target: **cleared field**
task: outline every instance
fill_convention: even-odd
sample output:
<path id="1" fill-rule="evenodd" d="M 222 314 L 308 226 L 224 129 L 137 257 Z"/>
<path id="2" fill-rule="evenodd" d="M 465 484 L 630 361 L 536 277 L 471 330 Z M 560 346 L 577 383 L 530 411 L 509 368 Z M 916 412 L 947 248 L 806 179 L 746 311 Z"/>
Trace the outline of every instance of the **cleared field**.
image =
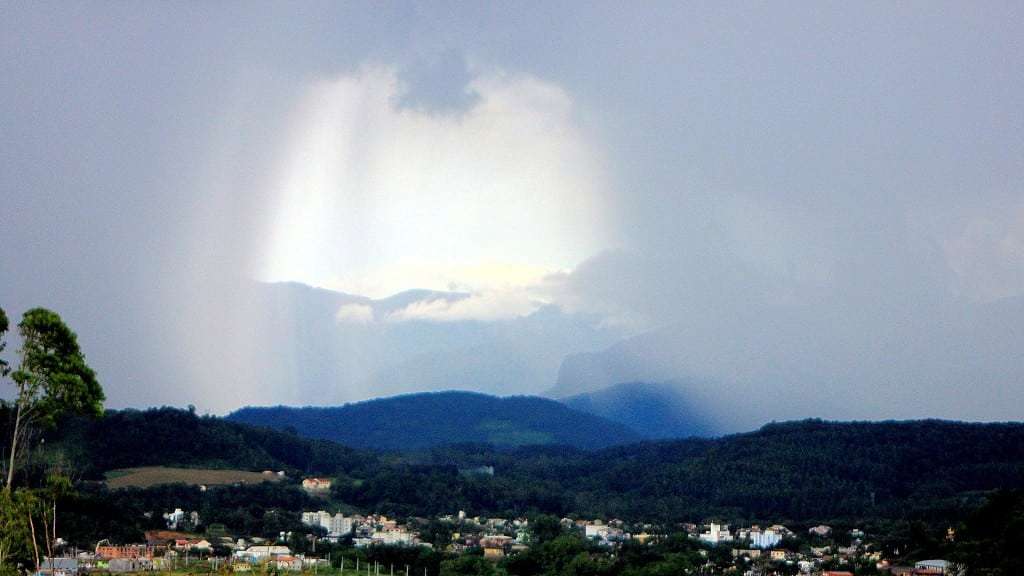
<path id="1" fill-rule="evenodd" d="M 240 470 L 175 468 L 165 467 L 142 467 L 109 471 L 106 476 L 106 484 L 113 489 L 132 487 L 144 488 L 161 484 L 180 483 L 195 485 L 221 485 L 241 483 L 255 484 L 265 481 L 278 482 L 281 478 L 274 474 L 269 474 Z"/>

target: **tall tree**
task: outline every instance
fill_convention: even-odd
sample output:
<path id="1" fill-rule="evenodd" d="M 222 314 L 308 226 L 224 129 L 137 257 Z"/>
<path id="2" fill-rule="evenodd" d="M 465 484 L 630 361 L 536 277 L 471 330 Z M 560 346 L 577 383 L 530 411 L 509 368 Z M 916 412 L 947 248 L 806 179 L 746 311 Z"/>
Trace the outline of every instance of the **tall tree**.
<path id="1" fill-rule="evenodd" d="M 19 452 L 27 447 L 25 441 L 31 431 L 40 426 L 52 427 L 62 415 L 76 413 L 100 416 L 105 397 L 94 371 L 89 367 L 79 347 L 76 335 L 55 312 L 41 308 L 35 308 L 26 312 L 18 326 L 22 342 L 19 365 L 10 375 L 17 392 L 12 404 L 14 415 L 6 482 L 7 490 L 13 485 Z"/>

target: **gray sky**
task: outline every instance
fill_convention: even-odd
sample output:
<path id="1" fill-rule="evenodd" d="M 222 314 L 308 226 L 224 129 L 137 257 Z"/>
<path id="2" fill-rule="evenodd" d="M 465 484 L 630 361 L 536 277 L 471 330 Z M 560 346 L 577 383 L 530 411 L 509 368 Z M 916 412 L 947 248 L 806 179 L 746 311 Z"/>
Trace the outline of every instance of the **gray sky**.
<path id="1" fill-rule="evenodd" d="M 789 416 L 1020 419 L 1024 398 L 1024 91 L 1020 3 L 649 3 L 642 9 L 617 3 L 480 4 L 278 3 L 7 3 L 0 21 L 0 303 L 14 315 L 35 304 L 57 309 L 75 327 L 115 406 L 189 403 L 218 412 L 246 403 L 332 403 L 424 388 L 463 387 L 502 393 L 541 393 L 573 373 L 558 368 L 564 354 L 599 356 L 608 380 L 643 378 L 691 382 L 735 429 Z M 398 309 L 362 300 L 325 308 L 269 301 L 255 281 L 301 282 L 378 299 L 408 289 L 455 290 L 467 297 L 410 301 Z"/>

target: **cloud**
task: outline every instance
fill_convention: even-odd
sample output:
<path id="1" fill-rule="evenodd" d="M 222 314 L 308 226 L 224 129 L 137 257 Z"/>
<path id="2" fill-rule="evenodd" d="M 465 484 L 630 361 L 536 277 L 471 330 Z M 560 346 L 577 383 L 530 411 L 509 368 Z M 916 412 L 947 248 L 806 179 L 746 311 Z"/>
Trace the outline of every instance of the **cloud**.
<path id="1" fill-rule="evenodd" d="M 295 110 L 277 178 L 271 184 L 277 197 L 261 278 L 265 280 L 302 282 L 380 298 L 411 287 L 444 290 L 454 283 L 481 289 L 499 288 L 508 283 L 508 272 L 520 268 L 550 272 L 573 266 L 601 248 L 606 231 L 604 206 L 607 187 L 598 146 L 577 121 L 572 97 L 559 86 L 525 75 L 492 70 L 476 73 L 467 88 L 478 96 L 459 114 L 436 113 L 419 107 L 397 107 L 404 93 L 403 83 L 392 68 L 368 65 L 355 74 L 314 81 Z"/>
<path id="2" fill-rule="evenodd" d="M 440 298 L 417 301 L 388 315 L 387 320 L 393 322 L 419 321 L 440 322 L 453 322 L 470 321 L 491 322 L 525 317 L 535 312 L 546 304 L 533 296 L 529 287 L 517 290 L 489 291 L 472 294 L 465 298 L 457 299 L 448 299 Z"/>
<path id="3" fill-rule="evenodd" d="M 335 320 L 340 323 L 347 324 L 354 324 L 358 325 L 371 323 L 374 319 L 374 310 L 370 305 L 353 303 L 340 306 L 335 314 Z"/>

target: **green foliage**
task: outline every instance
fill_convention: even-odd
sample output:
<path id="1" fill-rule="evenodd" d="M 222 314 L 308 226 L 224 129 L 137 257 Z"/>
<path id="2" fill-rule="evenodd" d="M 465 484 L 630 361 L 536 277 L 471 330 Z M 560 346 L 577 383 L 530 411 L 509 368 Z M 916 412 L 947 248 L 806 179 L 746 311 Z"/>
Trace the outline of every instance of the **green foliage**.
<path id="1" fill-rule="evenodd" d="M 1024 486 L 1024 425 L 935 422 L 825 423 L 813 421 L 769 426 L 757 432 L 710 440 L 695 439 L 646 443 L 589 452 L 561 446 L 535 446 L 504 450 L 484 445 L 446 446 L 419 453 L 382 455 L 169 408 L 143 411 L 111 411 L 102 419 L 73 418 L 47 437 L 48 450 L 62 452 L 81 464 L 84 477 L 100 479 L 106 470 L 147 465 L 286 470 L 291 478 L 308 473 L 336 478 L 330 497 L 336 505 L 400 516 L 432 516 L 466 510 L 478 515 L 507 517 L 542 514 L 613 518 L 669 524 L 718 516 L 746 522 L 867 523 L 922 521 L 931 526 L 956 521 L 981 504 L 987 491 Z M 493 464 L 495 476 L 460 474 L 458 469 Z M 246 515 L 227 510 L 229 528 L 252 525 Z"/>
<path id="2" fill-rule="evenodd" d="M 301 474 L 332 474 L 345 471 L 359 473 L 362 467 L 376 463 L 376 455 L 366 454 L 329 442 L 306 439 L 267 429 L 248 426 L 173 408 L 141 410 L 108 411 L 103 419 L 73 418 L 47 438 L 48 445 L 74 456 L 85 478 L 101 479 L 106 471 L 125 468 L 162 465 L 192 468 L 230 468 L 259 471 L 266 470 L 286 470 L 291 477 Z"/>
<path id="3" fill-rule="evenodd" d="M 105 396 L 93 370 L 88 366 L 77 342 L 77 337 L 56 313 L 42 308 L 35 308 L 25 313 L 19 326 L 22 342 L 20 366 L 10 375 L 20 390 L 17 402 L 33 408 L 37 422 L 52 426 L 57 419 L 68 413 L 78 413 L 98 416 L 102 414 L 102 406 Z"/>
<path id="4" fill-rule="evenodd" d="M 463 555 L 452 559 L 443 561 L 440 567 L 440 576 L 494 576 L 497 574 L 494 563 L 480 556 L 472 555 Z"/>
<path id="5" fill-rule="evenodd" d="M 969 517 L 958 534 L 952 558 L 966 567 L 966 576 L 1008 576 L 1012 574 L 1019 574 L 1024 562 L 1024 491 L 1000 491 L 991 497 L 986 504 Z"/>
<path id="6" fill-rule="evenodd" d="M 7 361 L 0 362 L 0 377 L 10 376 L 17 391 L 11 403 L 0 403 L 0 416 L 10 434 L 5 443 L 9 447 L 5 483 L 0 493 L 0 571 L 8 573 L 17 565 L 38 567 L 41 556 L 53 553 L 51 545 L 55 540 L 56 502 L 71 494 L 71 480 L 52 465 L 45 475 L 41 487 L 32 489 L 29 485 L 14 487 L 15 472 L 21 456 L 25 454 L 37 428 L 52 428 L 62 419 L 71 414 L 99 415 L 102 411 L 103 392 L 94 372 L 88 365 L 78 345 L 77 337 L 56 313 L 39 307 L 26 312 L 18 326 L 22 341 L 19 366 L 11 373 Z M 0 353 L 6 346 L 4 337 L 9 326 L 7 315 L 0 309 Z"/>

